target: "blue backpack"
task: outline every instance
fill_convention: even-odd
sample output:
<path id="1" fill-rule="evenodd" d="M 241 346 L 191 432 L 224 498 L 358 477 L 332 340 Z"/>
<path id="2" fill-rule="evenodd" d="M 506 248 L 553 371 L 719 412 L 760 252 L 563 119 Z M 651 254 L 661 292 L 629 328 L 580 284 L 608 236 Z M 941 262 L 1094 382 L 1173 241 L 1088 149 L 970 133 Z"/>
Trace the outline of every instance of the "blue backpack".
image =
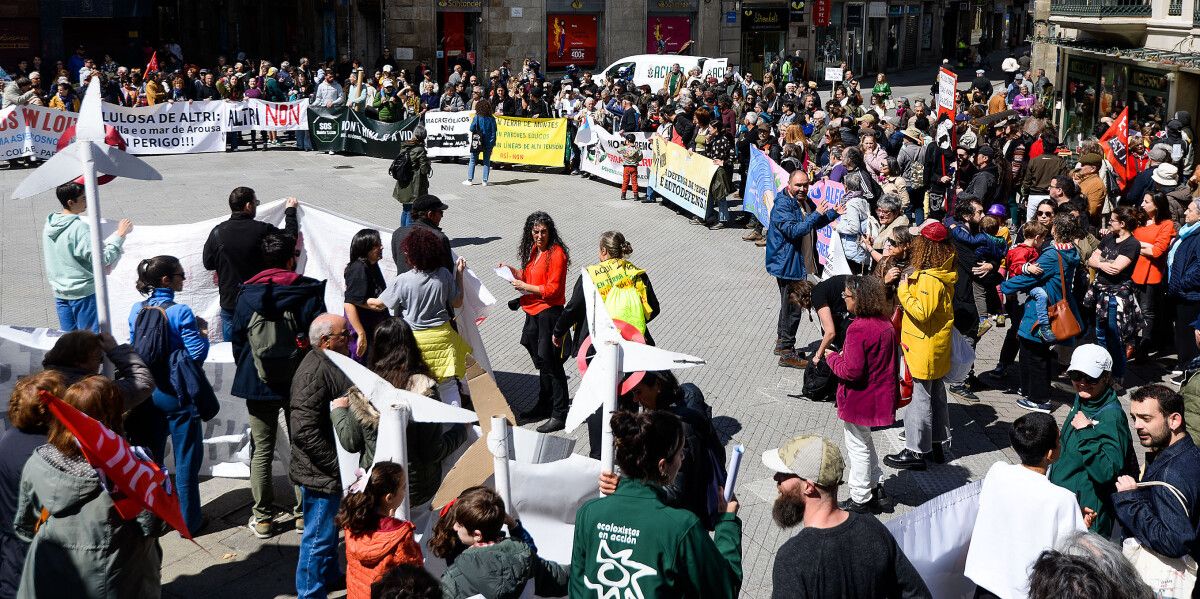
<path id="1" fill-rule="evenodd" d="M 170 366 L 171 344 L 169 320 L 165 310 L 174 304 L 170 302 L 160 305 L 149 305 L 148 300 L 142 303 L 141 309 L 136 317 L 131 345 L 135 352 L 140 356 L 150 369 L 158 388 L 168 392 L 173 388 L 170 382 Z"/>

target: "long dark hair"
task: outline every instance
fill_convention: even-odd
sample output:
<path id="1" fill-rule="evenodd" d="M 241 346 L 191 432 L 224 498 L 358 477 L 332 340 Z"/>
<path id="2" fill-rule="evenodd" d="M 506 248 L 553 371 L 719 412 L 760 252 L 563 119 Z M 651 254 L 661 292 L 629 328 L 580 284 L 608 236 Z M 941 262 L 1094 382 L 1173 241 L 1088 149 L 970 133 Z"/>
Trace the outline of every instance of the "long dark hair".
<path id="1" fill-rule="evenodd" d="M 177 257 L 166 255 L 161 255 L 142 260 L 137 267 L 138 279 L 136 283 L 136 290 L 143 295 L 150 295 L 156 287 L 160 287 L 163 277 L 170 277 L 183 268 Z"/>
<path id="2" fill-rule="evenodd" d="M 381 237 L 378 230 L 367 228 L 357 232 L 352 239 L 350 249 L 350 262 L 352 263 L 357 260 L 366 260 L 371 251 L 376 247 L 382 245 Z"/>
<path id="3" fill-rule="evenodd" d="M 411 328 L 401 317 L 390 317 L 377 327 L 369 347 L 369 368 L 398 389 L 406 389 L 412 376 L 416 374 L 422 374 L 432 378 L 432 373 L 423 358 Z"/>
<path id="4" fill-rule="evenodd" d="M 523 232 L 519 251 L 522 267 L 528 266 L 534 246 L 532 234 L 532 229 L 539 224 L 546 227 L 549 238 L 548 248 L 558 245 L 563 251 L 567 259 L 567 264 L 570 265 L 570 255 L 567 246 L 562 242 L 553 219 L 545 211 L 537 211 L 527 216 Z"/>
<path id="5" fill-rule="evenodd" d="M 394 493 L 405 484 L 406 474 L 403 466 L 394 462 L 382 461 L 373 466 L 364 490 L 360 493 L 351 493 L 343 499 L 335 521 L 336 525 L 349 531 L 350 536 L 359 536 L 372 533 L 379 529 L 380 519 L 379 509 L 387 494 Z"/>
<path id="6" fill-rule="evenodd" d="M 1159 192 L 1152 192 L 1145 194 L 1151 197 L 1151 202 L 1155 207 L 1155 212 L 1153 219 L 1156 224 L 1171 219 L 1170 202 L 1166 194 Z M 1143 210 L 1141 210 L 1139 206 L 1143 222 L 1151 217 Z"/>
<path id="7" fill-rule="evenodd" d="M 667 411 L 655 410 L 636 413 L 617 411 L 612 414 L 611 421 L 616 447 L 616 461 L 624 474 L 634 479 L 660 484 L 665 482 L 664 477 L 658 466 L 660 460 L 670 460 L 682 448 L 684 441 L 682 423 L 676 415 Z"/>

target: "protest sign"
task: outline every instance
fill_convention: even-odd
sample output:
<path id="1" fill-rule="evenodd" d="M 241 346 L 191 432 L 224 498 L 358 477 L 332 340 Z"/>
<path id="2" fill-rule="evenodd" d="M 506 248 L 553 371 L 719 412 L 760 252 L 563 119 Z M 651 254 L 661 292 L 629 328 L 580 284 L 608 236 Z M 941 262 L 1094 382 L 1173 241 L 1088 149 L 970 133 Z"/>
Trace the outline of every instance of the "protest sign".
<path id="1" fill-rule="evenodd" d="M 747 181 L 743 201 L 743 209 L 753 214 L 760 224 L 767 225 L 770 221 L 770 213 L 776 194 L 787 185 L 788 173 L 768 156 L 753 145 L 750 145 L 750 160 L 747 172 Z"/>
<path id="2" fill-rule="evenodd" d="M 594 123 L 589 116 L 581 127 L 576 139 L 581 151 L 580 170 L 598 178 L 618 185 L 622 183 L 623 175 L 623 166 L 622 157 L 616 152 L 626 144 L 624 138 L 609 131 Z M 645 189 L 649 181 L 649 168 L 654 157 L 648 133 L 639 132 L 634 134 L 636 143 L 641 150 L 642 160 L 638 170 L 638 184 L 640 189 Z M 590 137 L 584 133 L 590 131 Z"/>
<path id="3" fill-rule="evenodd" d="M 387 123 L 375 120 L 343 107 L 335 109 L 316 108 L 310 106 L 308 110 L 308 126 L 311 134 L 314 149 L 318 151 L 331 151 L 390 159 L 399 154 L 403 143 L 412 139 L 413 132 L 420 123 L 420 116 L 412 117 L 396 123 Z"/>
<path id="4" fill-rule="evenodd" d="M 198 101 L 169 103 L 146 107 L 129 108 L 107 103 L 103 104 L 103 117 L 105 124 L 113 126 L 125 141 L 128 153 L 141 155 L 194 153 L 223 151 L 225 146 L 221 126 L 221 101 Z M 0 113 L 0 159 L 9 159 L 26 156 L 48 159 L 56 153 L 59 140 L 68 129 L 74 125 L 79 115 L 75 113 L 37 106 L 11 106 Z"/>
<path id="5" fill-rule="evenodd" d="M 424 117 L 424 121 L 427 133 L 425 144 L 428 157 L 468 157 L 470 150 L 470 125 L 474 116 L 474 111 L 447 112 L 437 111 L 427 111 Z"/>
<path id="6" fill-rule="evenodd" d="M 827 179 L 822 179 L 809 187 L 808 197 L 815 204 L 820 205 L 822 201 L 831 206 L 840 205 L 845 195 L 845 187 L 840 183 Z M 833 226 L 830 224 L 818 229 L 817 234 L 816 247 L 820 264 L 825 265 L 830 259 L 830 248 L 833 237 Z"/>
<path id="7" fill-rule="evenodd" d="M 662 197 L 701 219 L 707 219 L 713 206 L 711 191 L 714 177 L 719 167 L 712 160 L 688 150 L 657 135 L 653 140 L 654 155 L 650 173 L 649 187 Z"/>
<path id="8" fill-rule="evenodd" d="M 888 521 L 885 525 L 902 551 L 925 582 L 935 599 L 946 599 L 972 596 L 976 586 L 964 573 L 966 559 L 979 509 L 979 496 L 983 481 L 975 481 L 927 501 L 906 514 Z"/>
<path id="9" fill-rule="evenodd" d="M 564 166 L 567 146 L 567 126 L 566 119 L 560 118 L 538 119 L 507 117 L 496 117 L 497 127 L 497 142 L 492 154 L 492 161 L 520 164 L 555 167 Z"/>
<path id="10" fill-rule="evenodd" d="M 955 115 L 955 97 L 957 81 L 957 75 L 952 71 L 945 68 L 941 68 L 938 74 L 937 108 L 939 117 L 943 114 L 948 114 L 952 120 Z"/>
<path id="11" fill-rule="evenodd" d="M 239 102 L 222 102 L 221 126 L 225 132 L 240 132 L 256 130 L 283 131 L 306 130 L 308 126 L 308 113 L 309 101 L 307 98 L 298 101 L 281 103 L 277 102 L 269 102 L 257 99 L 249 99 Z"/>

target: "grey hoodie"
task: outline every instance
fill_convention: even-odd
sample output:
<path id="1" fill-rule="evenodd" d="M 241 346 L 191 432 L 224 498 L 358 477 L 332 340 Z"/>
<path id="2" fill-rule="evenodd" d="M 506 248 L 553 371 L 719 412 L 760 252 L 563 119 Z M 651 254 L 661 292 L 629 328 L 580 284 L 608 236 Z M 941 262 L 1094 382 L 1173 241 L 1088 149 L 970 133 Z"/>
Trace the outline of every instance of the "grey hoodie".
<path id="1" fill-rule="evenodd" d="M 94 294 L 95 290 L 91 261 L 90 227 L 77 215 L 55 212 L 48 216 L 44 227 L 43 252 L 46 275 L 56 298 L 71 300 L 81 299 Z M 114 264 L 121 257 L 124 238 L 113 233 L 104 241 L 103 254 L 103 263 L 107 266 Z"/>
<path id="2" fill-rule="evenodd" d="M 17 599 L 35 599 L 39 597 L 86 597 L 90 599 L 157 598 L 161 596 L 160 570 L 162 554 L 158 541 L 162 522 L 145 511 L 134 520 L 123 520 L 117 513 L 110 495 L 102 488 L 98 474 L 81 458 L 68 458 L 51 445 L 42 445 L 27 461 L 21 477 L 14 527 L 16 535 L 31 542 L 20 580 Z M 44 508 L 50 517 L 34 531 Z"/>

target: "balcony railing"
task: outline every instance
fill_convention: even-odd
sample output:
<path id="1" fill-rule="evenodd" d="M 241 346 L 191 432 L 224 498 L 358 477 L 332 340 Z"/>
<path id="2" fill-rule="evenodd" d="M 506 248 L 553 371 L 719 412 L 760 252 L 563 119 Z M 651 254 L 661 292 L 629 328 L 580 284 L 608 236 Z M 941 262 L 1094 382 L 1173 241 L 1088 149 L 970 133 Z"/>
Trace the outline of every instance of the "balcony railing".
<path id="1" fill-rule="evenodd" d="M 1057 15 L 1083 17 L 1149 17 L 1151 13 L 1151 5 L 1149 0 L 1052 0 L 1051 7 L 1051 13 Z"/>
<path id="2" fill-rule="evenodd" d="M 1168 12 L 1168 16 L 1182 16 L 1182 0 L 1170 0 Z"/>
<path id="3" fill-rule="evenodd" d="M 1193 21 L 1194 27 L 1200 27 L 1200 0 L 1196 0 L 1194 6 Z"/>

